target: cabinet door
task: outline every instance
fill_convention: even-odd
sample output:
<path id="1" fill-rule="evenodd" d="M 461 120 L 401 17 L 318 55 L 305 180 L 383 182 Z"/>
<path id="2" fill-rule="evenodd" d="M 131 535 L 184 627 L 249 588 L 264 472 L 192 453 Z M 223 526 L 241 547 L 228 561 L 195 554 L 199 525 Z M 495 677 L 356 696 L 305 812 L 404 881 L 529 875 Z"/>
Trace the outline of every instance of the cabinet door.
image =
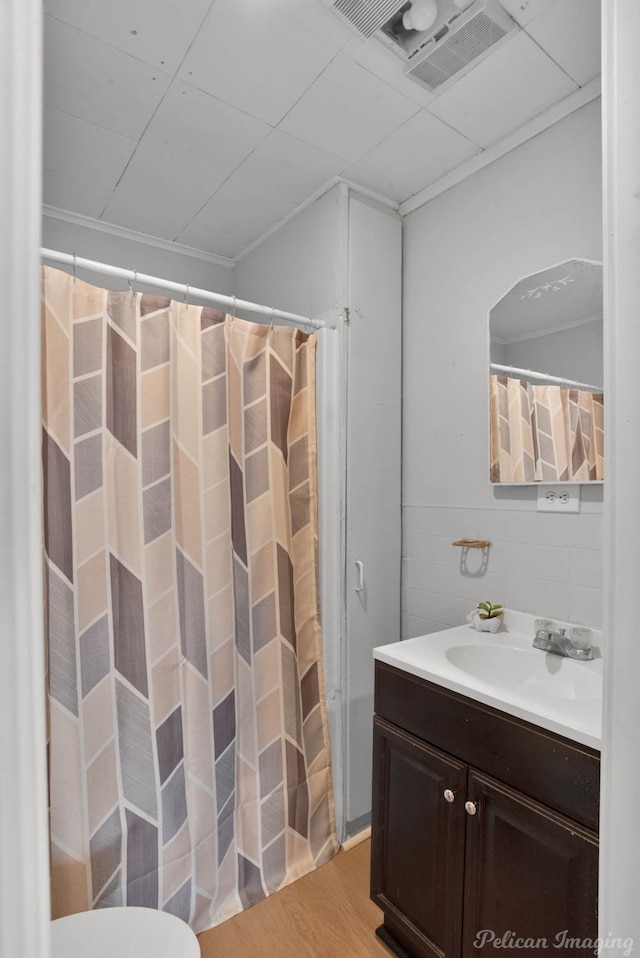
<path id="1" fill-rule="evenodd" d="M 372 898 L 385 911 L 385 927 L 392 937 L 412 955 L 428 958 L 454 958 L 459 955 L 462 920 L 465 814 L 464 809 L 467 766 L 376 717 L 374 724 L 374 780 L 372 836 Z M 453 793 L 454 801 L 447 801 L 444 794 L 447 789 Z"/>
<path id="2" fill-rule="evenodd" d="M 549 953 L 593 958 L 593 948 L 581 947 L 575 939 L 595 939 L 597 935 L 598 840 L 596 834 L 480 773 L 469 770 L 468 798 L 476 807 L 476 814 L 467 816 L 463 953 L 465 957 L 504 952 L 505 948 L 517 951 L 518 955 L 540 956 Z"/>

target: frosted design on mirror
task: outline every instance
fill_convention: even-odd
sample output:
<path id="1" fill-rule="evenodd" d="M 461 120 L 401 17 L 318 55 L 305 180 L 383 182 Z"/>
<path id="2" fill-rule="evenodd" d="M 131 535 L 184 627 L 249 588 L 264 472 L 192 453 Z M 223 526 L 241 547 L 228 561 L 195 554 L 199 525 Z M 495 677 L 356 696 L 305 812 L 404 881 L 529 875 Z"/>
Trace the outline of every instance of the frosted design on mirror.
<path id="1" fill-rule="evenodd" d="M 602 264 L 573 258 L 525 278 L 511 288 L 489 313 L 490 363 L 490 478 L 492 483 L 589 482 L 603 480 L 604 448 L 603 425 L 603 323 Z"/>

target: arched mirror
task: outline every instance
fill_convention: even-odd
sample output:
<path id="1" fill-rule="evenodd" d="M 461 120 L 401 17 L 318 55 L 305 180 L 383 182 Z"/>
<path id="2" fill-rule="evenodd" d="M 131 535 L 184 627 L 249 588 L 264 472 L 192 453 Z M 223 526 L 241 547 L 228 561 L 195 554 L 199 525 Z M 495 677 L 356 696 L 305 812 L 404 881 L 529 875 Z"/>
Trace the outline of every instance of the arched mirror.
<path id="1" fill-rule="evenodd" d="M 494 484 L 571 482 L 575 483 L 598 482 L 604 479 L 603 314 L 603 287 L 602 264 L 581 259 L 571 259 L 521 279 L 489 312 L 490 368 L 490 481 Z"/>

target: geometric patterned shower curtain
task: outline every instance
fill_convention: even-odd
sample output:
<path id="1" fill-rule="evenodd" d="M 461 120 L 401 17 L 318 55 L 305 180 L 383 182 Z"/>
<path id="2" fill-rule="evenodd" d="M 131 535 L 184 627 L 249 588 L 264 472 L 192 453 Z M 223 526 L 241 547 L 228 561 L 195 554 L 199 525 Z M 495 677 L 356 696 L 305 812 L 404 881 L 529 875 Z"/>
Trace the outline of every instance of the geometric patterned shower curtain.
<path id="1" fill-rule="evenodd" d="M 179 915 L 199 933 L 327 861 L 336 851 L 329 744 L 324 694 L 318 587 L 315 391 L 315 337 L 290 328 L 269 328 L 158 296 L 101 290 L 56 269 L 43 269 L 43 468 L 48 660 L 52 888 L 53 916 L 122 904 L 155 907 Z"/>
<path id="2" fill-rule="evenodd" d="M 490 416 L 491 462 L 490 477 L 492 482 L 540 482 L 600 480 L 604 478 L 604 394 L 550 385 L 534 385 L 527 381 L 502 375 L 490 375 Z"/>

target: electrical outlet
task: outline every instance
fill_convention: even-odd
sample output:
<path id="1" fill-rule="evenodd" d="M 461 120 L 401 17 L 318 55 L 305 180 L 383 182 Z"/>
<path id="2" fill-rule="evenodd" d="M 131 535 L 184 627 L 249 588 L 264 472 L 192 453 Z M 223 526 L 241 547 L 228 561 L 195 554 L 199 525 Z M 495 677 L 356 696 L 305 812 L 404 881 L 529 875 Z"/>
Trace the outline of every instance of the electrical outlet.
<path id="1" fill-rule="evenodd" d="M 537 507 L 538 511 L 570 513 L 578 513 L 580 510 L 580 485 L 562 486 L 555 486 L 543 485 L 538 488 L 538 494 Z"/>

